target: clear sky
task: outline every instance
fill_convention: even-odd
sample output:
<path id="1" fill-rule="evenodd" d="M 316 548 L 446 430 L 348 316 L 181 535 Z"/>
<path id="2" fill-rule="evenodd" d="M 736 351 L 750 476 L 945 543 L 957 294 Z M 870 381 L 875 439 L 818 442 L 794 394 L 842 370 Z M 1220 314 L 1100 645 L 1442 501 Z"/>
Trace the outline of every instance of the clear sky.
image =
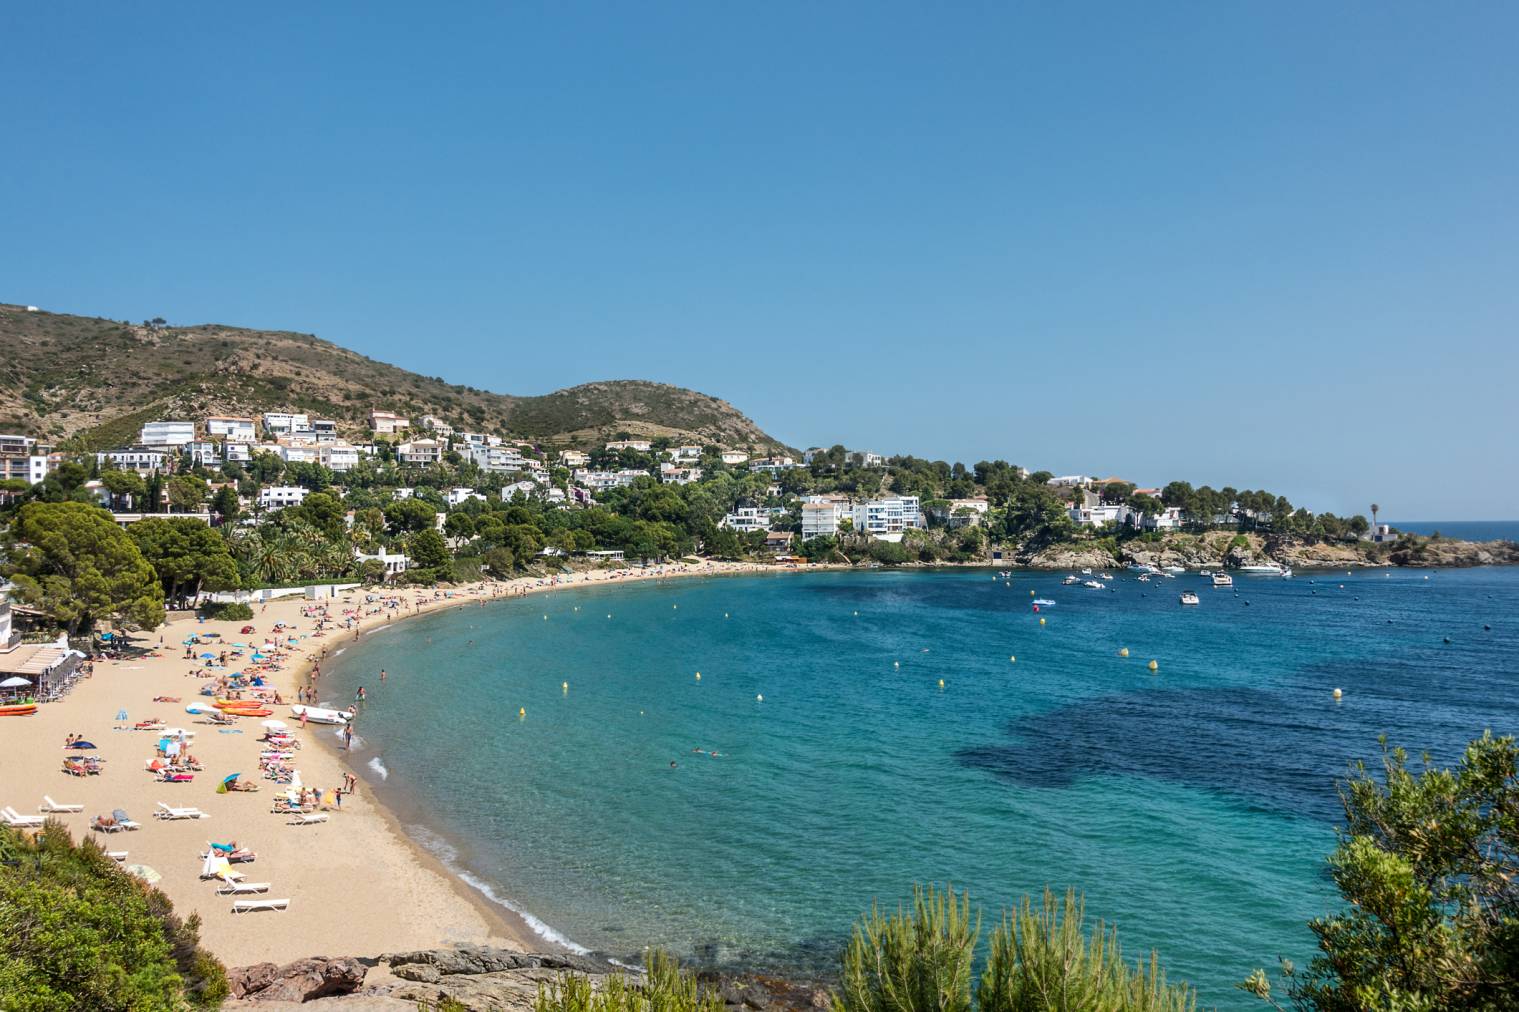
<path id="1" fill-rule="evenodd" d="M 1268 488 L 1312 508 L 1362 512 L 1376 499 L 1389 519 L 1518 517 L 1519 323 L 1519 5 L 1294 3 L 932 4 L 855 3 L 9 4 L 1 11 L 0 298 L 67 312 L 304 330 L 421 372 L 504 392 L 536 393 L 595 379 L 648 377 L 725 397 L 780 439 L 974 461 L 997 456 L 1033 468 Z"/>

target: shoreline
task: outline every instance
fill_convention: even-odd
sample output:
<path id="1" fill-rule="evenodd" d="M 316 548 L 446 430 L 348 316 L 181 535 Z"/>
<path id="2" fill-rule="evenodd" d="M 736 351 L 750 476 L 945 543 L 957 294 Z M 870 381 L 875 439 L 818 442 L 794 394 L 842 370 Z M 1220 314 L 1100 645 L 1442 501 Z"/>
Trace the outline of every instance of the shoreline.
<path id="1" fill-rule="evenodd" d="M 108 850 L 129 852 L 124 863 L 148 865 L 163 877 L 155 883 L 182 916 L 200 914 L 202 943 L 230 968 L 260 962 L 286 963 L 315 955 L 360 955 L 481 944 L 523 951 L 574 951 L 536 931 L 530 919 L 484 893 L 414 837 L 397 813 L 376 796 L 368 768 L 351 763 L 325 724 L 296 734 L 305 746 L 293 761 L 308 786 L 333 787 L 347 771 L 361 778 L 358 793 L 344 796 L 325 824 L 295 827 L 269 810 L 279 786 L 258 778 L 259 720 L 240 719 L 232 728 L 214 728 L 185 711 L 207 677 L 191 677 L 203 660 L 186 660 L 181 641 L 192 635 L 216 634 L 224 645 L 273 637 L 276 622 L 295 638 L 278 669 L 263 674 L 284 700 L 270 717 L 294 725 L 287 708 L 316 663 L 335 659 L 345 637 L 375 635 L 407 618 L 555 590 L 697 576 L 789 573 L 803 570 L 766 564 L 711 562 L 486 581 L 451 589 L 359 588 L 317 601 L 295 596 L 256 606 L 251 621 L 177 619 L 129 641 L 145 654 L 96 661 L 93 676 L 81 679 L 63 699 L 1 724 L 9 753 L 0 771 L 0 803 L 37 814 L 44 798 L 83 806 L 83 812 L 53 815 L 78 840 L 91 838 Z M 235 840 L 258 853 L 253 863 L 237 866 L 252 881 L 271 883 L 266 898 L 290 898 L 289 910 L 234 917 L 232 899 L 198 876 L 207 840 Z M 192 783 L 162 784 L 137 765 L 151 757 L 159 735 L 130 728 L 149 716 L 194 734 L 189 750 L 202 764 Z M 62 772 L 63 739 L 77 733 L 96 744 L 105 772 L 79 779 Z M 123 808 L 142 828 L 107 834 L 91 831 L 90 820 Z M 159 802 L 204 810 L 207 819 L 165 820 L 154 817 Z M 222 777 L 244 770 L 259 793 L 215 793 Z M 344 608 L 362 611 L 382 605 L 382 599 L 398 601 L 398 607 L 354 616 L 355 626 L 342 629 Z M 329 629 L 316 633 L 316 618 L 302 611 L 328 607 Z M 249 624 L 259 632 L 245 636 L 239 630 Z M 217 649 L 202 642 L 194 652 Z"/>

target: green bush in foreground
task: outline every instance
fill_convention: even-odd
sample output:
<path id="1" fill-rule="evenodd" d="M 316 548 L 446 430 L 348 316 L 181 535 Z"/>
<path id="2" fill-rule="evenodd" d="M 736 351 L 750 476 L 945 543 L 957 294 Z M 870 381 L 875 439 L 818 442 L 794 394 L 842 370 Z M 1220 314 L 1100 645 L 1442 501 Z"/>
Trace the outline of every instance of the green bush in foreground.
<path id="1" fill-rule="evenodd" d="M 90 840 L 76 847 L 65 828 L 50 820 L 34 841 L 8 829 L 0 829 L 0 1008 L 12 1012 L 45 1012 L 179 1009 L 189 1004 L 215 1008 L 229 993 L 224 969 L 198 942 L 199 917 L 179 919 L 166 896 L 123 871 Z"/>
<path id="2" fill-rule="evenodd" d="M 574 974 L 564 974 L 551 984 L 540 984 L 535 1005 L 536 1012 L 724 1012 L 724 1003 L 714 989 L 701 990 L 693 974 L 682 971 L 674 958 L 656 950 L 649 955 L 647 976 L 641 980 L 632 980 L 621 974 L 610 976 L 598 991 L 586 976 Z"/>

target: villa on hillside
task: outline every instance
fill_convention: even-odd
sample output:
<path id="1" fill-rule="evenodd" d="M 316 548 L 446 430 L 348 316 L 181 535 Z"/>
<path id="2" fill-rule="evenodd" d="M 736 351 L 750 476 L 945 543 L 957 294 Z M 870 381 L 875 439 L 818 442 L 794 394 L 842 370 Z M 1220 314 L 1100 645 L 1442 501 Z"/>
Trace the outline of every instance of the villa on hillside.
<path id="1" fill-rule="evenodd" d="M 411 425 L 409 418 L 388 411 L 372 410 L 369 416 L 369 427 L 376 434 L 395 434 L 409 429 Z"/>

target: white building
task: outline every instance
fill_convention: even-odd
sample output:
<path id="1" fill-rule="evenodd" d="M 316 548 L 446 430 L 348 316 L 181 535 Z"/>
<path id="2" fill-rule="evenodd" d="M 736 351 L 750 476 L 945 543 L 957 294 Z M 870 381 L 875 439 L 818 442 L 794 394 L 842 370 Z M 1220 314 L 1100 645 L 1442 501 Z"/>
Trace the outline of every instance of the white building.
<path id="1" fill-rule="evenodd" d="M 1155 514 L 1144 514 L 1133 510 L 1129 519 L 1130 523 L 1141 529 L 1154 531 L 1179 529 L 1182 525 L 1181 512 L 1180 507 L 1167 507 Z"/>
<path id="2" fill-rule="evenodd" d="M 957 529 L 980 524 L 989 510 L 989 501 L 983 496 L 946 500 L 943 505 L 934 507 L 933 511 L 936 518 L 944 522 L 948 528 Z"/>
<path id="3" fill-rule="evenodd" d="M 374 554 L 365 554 L 355 549 L 355 557 L 361 566 L 366 562 L 376 561 L 384 565 L 387 578 L 405 572 L 409 564 L 409 558 L 403 553 L 389 553 L 383 550 Z"/>
<path id="4" fill-rule="evenodd" d="M 1379 523 L 1373 526 L 1368 533 L 1367 539 L 1375 543 L 1384 543 L 1396 541 L 1399 536 L 1392 528 L 1391 525 Z"/>
<path id="5" fill-rule="evenodd" d="M 224 459 L 229 462 L 247 463 L 251 461 L 253 446 L 249 443 L 229 441 L 223 444 L 222 450 Z"/>
<path id="6" fill-rule="evenodd" d="M 439 417 L 429 414 L 424 414 L 421 419 L 421 426 L 437 437 L 445 439 L 453 435 L 454 431 L 451 425 Z"/>
<path id="7" fill-rule="evenodd" d="M 812 501 L 801 504 L 801 536 L 803 541 L 820 536 L 832 536 L 836 534 L 843 514 L 839 504 L 833 501 Z"/>
<path id="8" fill-rule="evenodd" d="M 317 442 L 322 443 L 333 442 L 337 440 L 337 424 L 335 420 L 327 419 L 313 419 L 310 428 Z"/>
<path id="9" fill-rule="evenodd" d="M 309 463 L 314 464 L 319 462 L 319 452 L 315 445 L 288 445 L 281 443 L 273 446 L 273 450 L 285 463 Z"/>
<path id="10" fill-rule="evenodd" d="M 143 425 L 140 432 L 139 441 L 143 446 L 158 447 L 181 447 L 195 441 L 195 427 L 192 421 L 165 421 L 149 422 Z"/>
<path id="11" fill-rule="evenodd" d="M 452 487 L 446 495 L 446 501 L 449 507 L 455 507 L 471 499 L 485 501 L 486 497 L 473 489 L 466 487 Z"/>
<path id="12" fill-rule="evenodd" d="M 397 448 L 398 459 L 405 464 L 415 466 L 424 466 L 441 463 L 444 444 L 437 440 L 424 438 L 401 443 Z"/>
<path id="13" fill-rule="evenodd" d="M 869 451 L 847 451 L 846 460 L 860 467 L 869 468 L 883 467 L 886 462 L 883 455 Z"/>
<path id="14" fill-rule="evenodd" d="M 258 504 L 262 509 L 273 510 L 301 504 L 309 492 L 304 488 L 299 486 L 269 486 L 260 489 L 258 497 Z"/>
<path id="15" fill-rule="evenodd" d="M 164 469 L 168 456 L 164 450 L 147 447 L 130 447 L 96 454 L 97 465 L 103 465 L 108 461 L 120 469 L 135 471 L 143 476 Z"/>
<path id="16" fill-rule="evenodd" d="M 868 534 L 872 537 L 887 540 L 898 539 L 905 530 L 923 527 L 919 498 L 915 496 L 893 496 L 861 502 L 852 507 L 852 520 L 854 529 Z"/>
<path id="17" fill-rule="evenodd" d="M 1047 482 L 1048 486 L 1056 488 L 1070 487 L 1075 488 L 1084 488 L 1092 484 L 1092 477 L 1084 475 L 1068 475 L 1050 478 Z"/>
<path id="18" fill-rule="evenodd" d="M 749 462 L 750 471 L 757 471 L 777 475 L 796 466 L 795 460 L 787 456 L 775 456 L 764 458 L 759 458 Z"/>
<path id="19" fill-rule="evenodd" d="M 369 422 L 371 430 L 377 434 L 394 434 L 410 428 L 410 419 L 388 411 L 375 410 L 370 413 Z"/>
<path id="20" fill-rule="evenodd" d="M 667 450 L 666 454 L 670 459 L 675 461 L 694 462 L 699 461 L 702 455 L 702 447 L 698 445 L 681 445 Z"/>
<path id="21" fill-rule="evenodd" d="M 499 473 L 528 470 L 532 463 L 514 447 L 494 446 L 470 443 L 466 448 L 465 455 L 484 471 Z"/>
<path id="22" fill-rule="evenodd" d="M 768 530 L 774 514 L 771 510 L 762 507 L 742 506 L 736 508 L 734 512 L 729 514 L 721 521 L 720 526 L 744 533 Z"/>
<path id="23" fill-rule="evenodd" d="M 638 477 L 648 477 L 647 472 L 636 469 L 623 469 L 616 471 L 594 471 L 586 469 L 577 469 L 571 474 L 576 484 L 593 491 L 598 491 L 618 487 L 631 486 Z"/>
<path id="24" fill-rule="evenodd" d="M 529 498 L 538 492 L 538 485 L 531 481 L 524 480 L 507 485 L 500 490 L 500 496 L 503 501 L 511 501 L 519 495 L 525 499 Z M 563 499 L 565 494 L 560 490 L 554 489 L 549 491 L 559 493 L 558 498 Z"/>
<path id="25" fill-rule="evenodd" d="M 360 456 L 358 449 L 350 444 L 338 442 L 320 444 L 317 449 L 319 463 L 331 470 L 338 473 L 347 472 L 358 465 Z"/>
<path id="26" fill-rule="evenodd" d="M 631 439 L 627 440 L 608 442 L 605 447 L 607 451 L 615 452 L 625 449 L 646 453 L 651 451 L 651 441 L 642 439 Z"/>
<path id="27" fill-rule="evenodd" d="M 1132 509 L 1124 504 L 1104 504 L 1100 495 L 1089 491 L 1083 491 L 1078 502 L 1074 502 L 1067 511 L 1070 519 L 1076 524 L 1086 526 L 1099 526 L 1105 524 L 1121 524 L 1129 522 Z"/>
<path id="28" fill-rule="evenodd" d="M 186 445 L 185 449 L 195 466 L 216 467 L 222 463 L 222 455 L 219 445 L 212 441 L 193 441 Z"/>
<path id="29" fill-rule="evenodd" d="M 702 475 L 702 469 L 698 467 L 681 467 L 669 462 L 663 462 L 660 467 L 660 480 L 664 483 L 685 485 L 701 480 Z"/>
<path id="30" fill-rule="evenodd" d="M 725 465 L 734 466 L 746 463 L 749 459 L 749 455 L 743 451 L 725 450 L 720 453 L 721 460 Z"/>
<path id="31" fill-rule="evenodd" d="M 254 419 L 250 417 L 226 416 L 210 416 L 205 419 L 205 427 L 208 437 L 220 438 L 228 442 L 253 443 L 257 441 L 256 425 Z"/>
<path id="32" fill-rule="evenodd" d="M 582 468 L 588 465 L 590 459 L 588 454 L 577 450 L 570 449 L 562 451 L 559 455 L 559 462 L 570 469 Z"/>
<path id="33" fill-rule="evenodd" d="M 269 435 L 276 436 L 289 433 L 298 429 L 308 429 L 310 425 L 308 414 L 302 413 L 267 412 L 262 415 L 265 430 Z"/>

